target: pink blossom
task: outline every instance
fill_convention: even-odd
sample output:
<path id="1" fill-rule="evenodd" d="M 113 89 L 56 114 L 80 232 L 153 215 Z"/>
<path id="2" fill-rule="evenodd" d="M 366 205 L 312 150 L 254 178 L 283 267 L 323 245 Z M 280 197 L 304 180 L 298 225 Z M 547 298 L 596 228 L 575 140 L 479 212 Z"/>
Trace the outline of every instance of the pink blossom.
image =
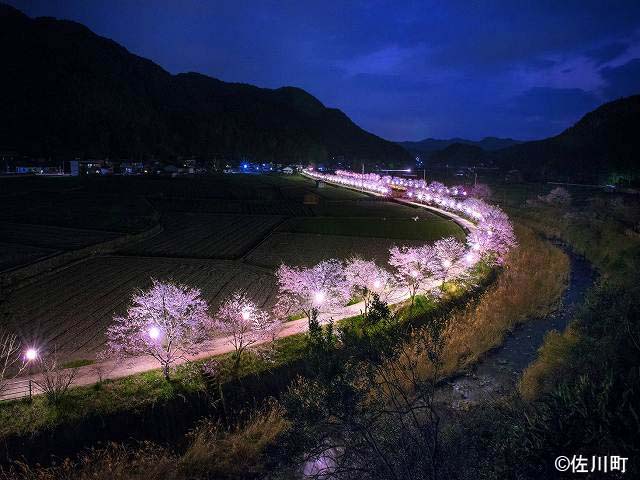
<path id="1" fill-rule="evenodd" d="M 290 267 L 284 264 L 277 270 L 277 275 L 279 287 L 278 300 L 274 309 L 276 314 L 281 317 L 302 312 L 310 321 L 320 313 L 330 313 L 337 310 L 348 302 L 350 295 L 350 290 L 346 280 L 343 266 L 338 260 L 326 260 L 310 268 Z"/>
<path id="2" fill-rule="evenodd" d="M 420 247 L 408 247 L 404 246 L 399 248 L 395 246 L 390 249 L 390 255 L 389 264 L 396 268 L 396 275 L 400 284 L 408 288 L 412 304 L 416 293 L 427 286 L 439 270 L 438 260 L 434 249 L 429 245 L 425 245 Z"/>
<path id="3" fill-rule="evenodd" d="M 107 341 L 107 353 L 122 358 L 147 355 L 154 357 L 160 364 L 164 375 L 168 379 L 170 369 L 178 360 L 197 353 L 200 344 L 206 337 L 207 331 L 211 325 L 206 301 L 202 299 L 200 290 L 183 285 L 158 281 L 153 278 L 151 287 L 134 295 L 125 316 L 115 316 L 113 323 L 106 331 Z"/>
<path id="4" fill-rule="evenodd" d="M 466 251 L 464 244 L 463 244 L 453 237 L 448 237 L 439 240 L 434 243 L 433 248 L 436 257 L 438 261 L 438 277 L 444 282 L 450 280 L 463 273 L 466 268 L 464 258 Z"/>
<path id="5" fill-rule="evenodd" d="M 345 272 L 346 280 L 351 292 L 351 295 L 362 299 L 364 303 L 364 309 L 363 314 L 366 316 L 374 293 L 384 298 L 386 293 L 389 292 L 392 284 L 392 275 L 384 269 L 380 267 L 374 262 L 369 260 L 365 260 L 356 256 L 347 261 Z"/>
<path id="6" fill-rule="evenodd" d="M 243 351 L 255 344 L 267 340 L 273 340 L 280 330 L 282 322 L 270 316 L 268 312 L 259 309 L 254 302 L 248 299 L 244 293 L 235 292 L 232 296 L 222 303 L 215 316 L 215 323 L 216 331 L 228 336 L 235 350 L 236 367 L 239 363 Z"/>

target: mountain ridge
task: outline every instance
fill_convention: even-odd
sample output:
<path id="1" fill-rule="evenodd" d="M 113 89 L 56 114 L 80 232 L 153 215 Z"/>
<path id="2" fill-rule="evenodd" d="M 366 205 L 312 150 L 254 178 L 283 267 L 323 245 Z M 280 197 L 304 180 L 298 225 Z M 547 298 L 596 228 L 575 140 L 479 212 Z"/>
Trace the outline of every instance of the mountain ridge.
<path id="1" fill-rule="evenodd" d="M 172 74 L 150 60 L 132 53 L 115 41 L 99 36 L 80 23 L 48 17 L 31 18 L 14 8 L 0 3 L 0 59 L 8 72 L 0 80 L 0 106 L 5 114 L 0 117 L 0 144 L 28 155 L 50 157 L 149 157 L 172 158 L 183 156 L 246 158 L 264 161 L 305 162 L 320 163 L 332 158 L 341 158 L 346 163 L 406 163 L 410 157 L 404 149 L 361 129 L 340 110 L 326 107 L 321 101 L 302 89 L 291 85 L 271 90 L 249 84 L 227 82 L 196 72 Z"/>
<path id="2" fill-rule="evenodd" d="M 487 151 L 492 151 L 524 142 L 510 138 L 504 138 L 492 136 L 487 136 L 478 141 L 470 140 L 458 137 L 454 137 L 449 139 L 438 139 L 430 137 L 419 141 L 408 141 L 399 142 L 397 143 L 413 153 L 430 153 L 444 149 L 454 144 L 463 144 L 475 146 Z"/>

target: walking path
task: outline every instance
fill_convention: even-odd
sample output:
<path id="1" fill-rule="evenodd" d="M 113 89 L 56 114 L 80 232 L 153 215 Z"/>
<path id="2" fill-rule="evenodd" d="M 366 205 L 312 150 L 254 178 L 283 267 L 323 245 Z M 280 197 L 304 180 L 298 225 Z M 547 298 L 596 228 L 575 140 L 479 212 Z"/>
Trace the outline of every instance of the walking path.
<path id="1" fill-rule="evenodd" d="M 102 379 L 117 379 L 135 374 L 158 369 L 158 362 L 150 356 L 141 356 L 126 361 L 118 360 L 108 360 L 85 366 L 79 367 L 73 382 L 73 386 L 85 386 L 97 383 Z M 223 354 L 233 351 L 230 337 L 219 337 L 204 344 L 201 352 L 196 355 L 187 357 L 177 362 L 179 364 Z M 28 395 L 29 381 L 37 379 L 37 375 L 23 375 L 8 382 L 4 394 L 0 396 L 2 400 L 20 399 Z M 393 199 L 397 202 L 430 210 L 447 217 L 459 225 L 468 233 L 476 228 L 474 224 L 458 215 L 438 208 L 402 199 Z M 320 314 L 320 321 L 336 321 L 358 315 L 364 310 L 364 301 L 344 307 L 338 311 Z M 308 328 L 308 320 L 305 318 L 284 323 L 276 338 L 281 338 L 305 332 Z M 386 300 L 390 304 L 397 304 L 409 298 L 408 292 L 395 292 L 389 294 Z M 33 384 L 33 395 L 43 394 Z M 434 288 L 438 286 L 439 282 L 434 282 L 429 288 Z M 342 185 L 334 184 L 342 188 L 347 188 Z"/>

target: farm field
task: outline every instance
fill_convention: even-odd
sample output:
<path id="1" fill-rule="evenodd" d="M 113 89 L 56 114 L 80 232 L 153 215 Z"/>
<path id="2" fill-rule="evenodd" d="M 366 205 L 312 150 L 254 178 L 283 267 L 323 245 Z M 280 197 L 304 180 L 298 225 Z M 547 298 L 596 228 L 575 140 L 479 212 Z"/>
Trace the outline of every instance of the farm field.
<path id="1" fill-rule="evenodd" d="M 262 307 L 274 301 L 276 287 L 274 271 L 281 263 L 307 267 L 328 258 L 347 259 L 356 254 L 382 264 L 387 262 L 389 248 L 394 245 L 416 245 L 450 235 L 462 237 L 462 231 L 455 223 L 427 211 L 332 186 L 316 187 L 315 182 L 299 176 L 247 175 L 226 175 L 206 177 L 122 177 L 55 179 L 24 179 L 33 202 L 21 210 L 20 205 L 24 197 L 15 191 L 5 197 L 11 205 L 0 216 L 0 245 L 5 247 L 0 258 L 0 269 L 11 268 L 58 252 L 71 250 L 104 241 L 160 223 L 164 229 L 158 235 L 122 247 L 118 255 L 90 258 L 37 278 L 32 283 L 12 290 L 0 308 L 0 313 L 11 329 L 40 345 L 56 346 L 65 361 L 91 358 L 102 348 L 105 330 L 116 314 L 123 313 L 134 291 L 149 285 L 151 277 L 176 280 L 201 289 L 213 307 L 235 289 L 245 289 Z M 310 193 L 314 202 L 307 205 Z"/>
<path id="2" fill-rule="evenodd" d="M 307 233 L 329 235 L 343 235 L 363 237 L 373 237 L 414 240 L 433 241 L 446 236 L 454 236 L 460 239 L 464 239 L 464 234 L 461 228 L 451 220 L 426 212 L 422 212 L 413 219 L 399 218 L 383 218 L 372 222 L 370 218 L 332 217 L 295 218 L 289 220 L 278 229 L 278 231 L 297 233 Z"/>
<path id="3" fill-rule="evenodd" d="M 276 286 L 273 275 L 242 263 L 210 260 L 121 257 L 114 256 L 95 258 L 75 264 L 14 292 L 0 308 L 0 317 L 7 319 L 8 327 L 24 338 L 34 342 L 39 345 L 55 346 L 65 360 L 90 359 L 101 349 L 104 342 L 104 332 L 115 314 L 123 314 L 135 289 L 148 287 L 151 278 L 168 279 L 200 288 L 214 309 L 219 301 L 238 289 L 245 291 L 259 306 L 270 306 Z"/>
<path id="4" fill-rule="evenodd" d="M 0 222 L 0 241 L 5 242 L 40 247 L 57 250 L 70 250 L 82 248 L 90 245 L 111 240 L 118 238 L 122 234 L 113 232 L 93 230 L 68 228 L 45 225 L 40 225 Z"/>
<path id="5" fill-rule="evenodd" d="M 29 263 L 56 253 L 54 249 L 41 248 L 33 246 L 8 243 L 0 241 L 0 272 Z"/>
<path id="6" fill-rule="evenodd" d="M 274 228 L 283 218 L 279 216 L 237 215 L 225 215 L 171 214 L 162 219 L 164 231 L 158 235 L 131 246 L 121 252 L 131 255 L 230 259 L 239 257 L 251 247 L 258 244 L 270 230 Z"/>
<path id="7" fill-rule="evenodd" d="M 249 263 L 268 268 L 276 268 L 282 263 L 299 266 L 310 266 L 320 261 L 335 258 L 346 260 L 351 256 L 358 255 L 364 258 L 374 260 L 383 266 L 387 261 L 389 256 L 388 250 L 394 245 L 420 245 L 425 241 L 409 240 L 397 240 L 380 238 L 349 236 L 275 232 L 244 259 Z"/>
<path id="8" fill-rule="evenodd" d="M 2 198 L 3 207 L 0 211 L 0 221 L 54 226 L 61 227 L 121 232 L 137 232 L 152 227 L 157 221 L 157 213 L 145 198 L 132 194 L 110 195 L 96 194 L 81 190 L 75 190 L 63 192 L 47 192 L 38 190 L 21 195 L 16 194 Z M 6 184 L 7 180 L 0 180 L 0 187 Z M 20 179 L 11 179 L 12 183 Z M 50 179 L 54 182 L 59 179 Z"/>

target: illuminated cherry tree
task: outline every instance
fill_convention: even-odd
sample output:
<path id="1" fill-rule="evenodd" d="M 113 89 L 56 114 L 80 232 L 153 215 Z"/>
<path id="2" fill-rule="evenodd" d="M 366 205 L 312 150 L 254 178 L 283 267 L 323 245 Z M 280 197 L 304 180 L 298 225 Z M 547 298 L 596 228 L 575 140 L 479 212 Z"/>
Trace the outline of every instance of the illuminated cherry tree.
<path id="1" fill-rule="evenodd" d="M 456 277 L 465 272 L 466 265 L 464 259 L 466 252 L 466 246 L 453 237 L 448 237 L 436 241 L 433 246 L 433 250 L 438 262 L 437 274 L 443 283 Z"/>
<path id="2" fill-rule="evenodd" d="M 494 256 L 497 263 L 502 263 L 508 251 L 515 247 L 517 244 L 513 227 L 508 217 L 503 211 L 496 207 L 491 207 L 484 216 L 483 221 L 479 224 L 478 229 L 479 235 L 485 238 L 485 249 Z"/>
<path id="3" fill-rule="evenodd" d="M 164 376 L 168 380 L 171 367 L 179 360 L 199 352 L 199 345 L 206 337 L 211 325 L 207 303 L 201 296 L 200 290 L 183 285 L 158 281 L 153 278 L 151 287 L 134 295 L 125 316 L 115 316 L 113 323 L 106 332 L 107 342 L 107 354 L 122 358 L 148 355 L 159 361 Z"/>
<path id="4" fill-rule="evenodd" d="M 404 246 L 399 248 L 395 246 L 390 249 L 390 255 L 389 264 L 396 268 L 396 275 L 400 283 L 408 289 L 412 306 L 414 302 L 415 295 L 430 282 L 439 270 L 437 255 L 432 246 L 428 245 L 419 247 L 408 247 Z"/>
<path id="5" fill-rule="evenodd" d="M 369 260 L 365 260 L 356 256 L 347 261 L 345 272 L 346 281 L 352 296 L 363 300 L 364 306 L 363 316 L 367 316 L 370 304 L 373 299 L 373 294 L 382 295 L 389 290 L 392 282 L 392 276 L 384 269 L 380 267 L 374 262 Z"/>
<path id="6" fill-rule="evenodd" d="M 246 349 L 257 343 L 272 339 L 278 334 L 282 323 L 276 318 L 272 318 L 268 312 L 259 309 L 253 301 L 249 300 L 243 292 L 235 292 L 232 296 L 222 303 L 216 314 L 214 323 L 216 331 L 230 338 L 230 342 L 234 348 L 235 368 L 239 366 L 242 354 Z"/>
<path id="7" fill-rule="evenodd" d="M 306 316 L 310 323 L 316 321 L 320 313 L 329 313 L 337 310 L 349 301 L 350 291 L 345 275 L 343 265 L 334 259 L 321 262 L 310 268 L 289 267 L 283 264 L 277 271 L 278 286 L 279 284 L 278 300 L 274 309 L 275 313 L 280 319 L 301 312 Z"/>

